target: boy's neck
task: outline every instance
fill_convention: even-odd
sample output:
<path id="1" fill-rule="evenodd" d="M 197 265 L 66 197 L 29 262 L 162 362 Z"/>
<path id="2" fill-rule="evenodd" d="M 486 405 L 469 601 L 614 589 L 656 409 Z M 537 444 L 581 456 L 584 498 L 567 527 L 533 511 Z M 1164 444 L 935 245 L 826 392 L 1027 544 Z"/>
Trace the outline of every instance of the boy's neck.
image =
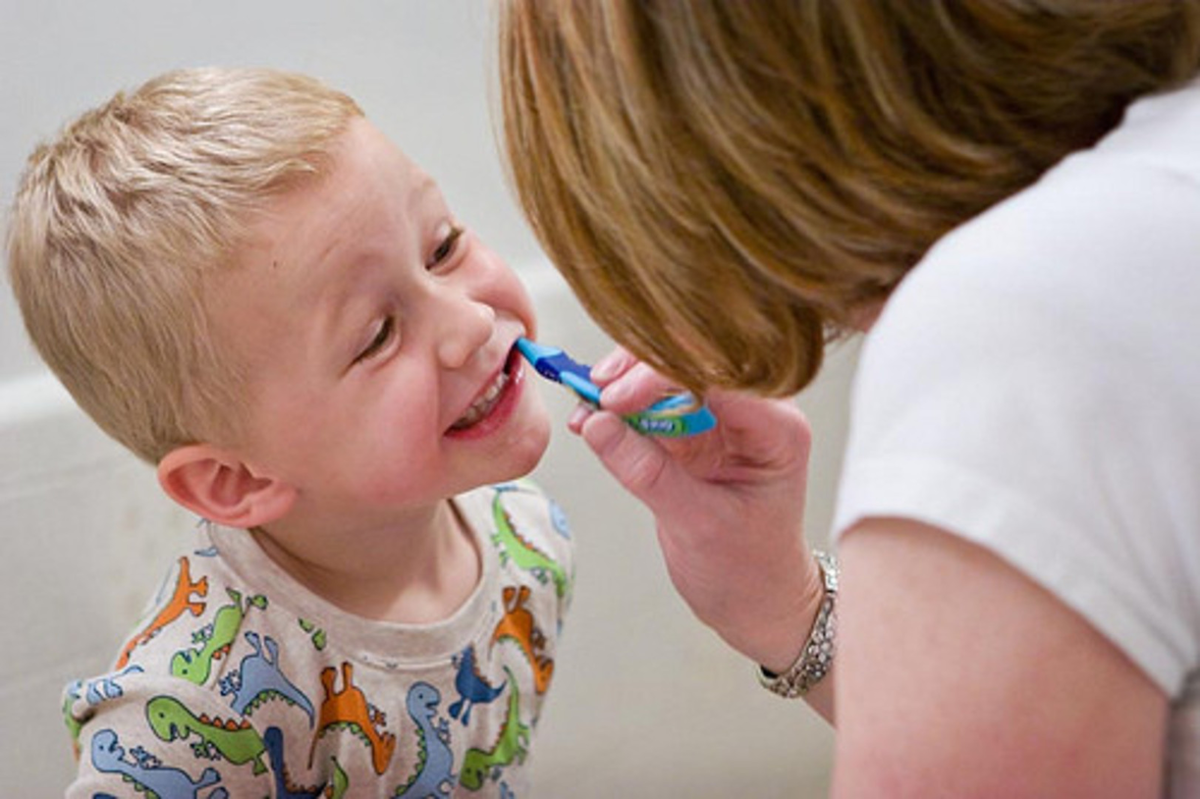
<path id="1" fill-rule="evenodd" d="M 259 528 L 251 532 L 265 553 L 304 587 L 341 609 L 367 619 L 412 624 L 426 624 L 446 619 L 468 600 L 482 576 L 482 564 L 475 537 L 450 500 L 444 500 L 401 526 L 356 533 L 353 541 L 325 535 L 314 541 L 294 540 L 290 536 Z"/>

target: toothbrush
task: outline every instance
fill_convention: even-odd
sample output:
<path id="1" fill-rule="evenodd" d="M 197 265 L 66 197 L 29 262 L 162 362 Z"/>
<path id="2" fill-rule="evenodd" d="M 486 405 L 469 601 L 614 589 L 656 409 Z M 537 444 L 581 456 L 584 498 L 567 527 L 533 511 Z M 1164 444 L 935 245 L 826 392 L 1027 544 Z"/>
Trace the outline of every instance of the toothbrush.
<path id="1" fill-rule="evenodd" d="M 709 409 L 697 401 L 693 395 L 687 392 L 673 395 L 659 401 L 642 411 L 624 416 L 625 421 L 643 435 L 666 437 L 684 437 L 702 433 L 716 426 L 716 418 Z M 560 349 L 539 344 L 522 337 L 517 340 L 518 350 L 543 378 L 565 385 L 579 398 L 596 408 L 600 407 L 600 388 L 590 380 L 590 367 L 576 362 Z"/>

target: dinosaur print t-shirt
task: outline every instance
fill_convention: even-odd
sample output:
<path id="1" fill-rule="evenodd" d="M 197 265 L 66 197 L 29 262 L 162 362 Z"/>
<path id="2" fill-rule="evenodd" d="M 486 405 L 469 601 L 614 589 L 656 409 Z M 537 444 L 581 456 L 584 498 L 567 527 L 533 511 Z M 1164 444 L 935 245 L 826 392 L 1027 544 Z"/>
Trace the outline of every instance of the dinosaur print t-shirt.
<path id="1" fill-rule="evenodd" d="M 466 603 L 447 620 L 426 626 L 371 621 L 347 613 L 307 591 L 268 558 L 248 533 L 202 522 L 196 540 L 174 564 L 151 607 L 120 652 L 111 673 L 68 685 L 64 698 L 65 718 L 74 738 L 81 769 L 67 797 L 121 796 L 212 799 L 272 797 L 519 797 L 528 794 L 527 766 L 531 737 L 553 672 L 556 643 L 572 586 L 572 548 L 565 521 L 555 504 L 525 481 L 474 490 L 453 501 L 476 538 L 482 561 L 482 580 Z"/>

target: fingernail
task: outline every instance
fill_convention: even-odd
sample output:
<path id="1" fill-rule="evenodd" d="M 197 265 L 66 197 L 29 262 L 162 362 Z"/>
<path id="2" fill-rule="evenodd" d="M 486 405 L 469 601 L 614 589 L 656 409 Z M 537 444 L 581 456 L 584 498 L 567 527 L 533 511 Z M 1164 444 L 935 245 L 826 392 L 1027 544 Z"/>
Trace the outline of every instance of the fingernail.
<path id="1" fill-rule="evenodd" d="M 602 399 L 601 407 L 607 408 L 613 405 L 619 405 L 624 398 L 629 395 L 631 390 L 625 382 L 619 382 L 603 388 Z"/>
<path id="2" fill-rule="evenodd" d="M 593 413 L 593 409 L 588 405 L 580 403 L 575 408 L 568 418 L 568 428 L 577 433 L 588 417 Z"/>
<path id="3" fill-rule="evenodd" d="M 604 381 L 608 380 L 615 376 L 619 361 L 619 357 L 609 354 L 596 363 L 591 369 L 591 376 L 593 380 Z"/>

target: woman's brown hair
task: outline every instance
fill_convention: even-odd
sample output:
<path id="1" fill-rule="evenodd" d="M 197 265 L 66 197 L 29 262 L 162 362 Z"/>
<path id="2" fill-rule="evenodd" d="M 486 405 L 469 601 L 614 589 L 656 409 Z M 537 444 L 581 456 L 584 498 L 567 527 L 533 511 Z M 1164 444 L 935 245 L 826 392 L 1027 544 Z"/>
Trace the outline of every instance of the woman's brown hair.
<path id="1" fill-rule="evenodd" d="M 817 374 L 826 339 L 855 326 L 862 313 L 883 300 L 933 243 L 947 231 L 1030 183 L 1067 153 L 1090 145 L 1118 122 L 1126 105 L 1139 95 L 1172 87 L 1193 76 L 1200 64 L 1200 0 L 618 0 L 504 0 L 500 7 L 500 86 L 506 155 L 517 194 L 543 246 L 593 317 L 613 338 L 690 389 L 729 385 L 777 395 L 798 391 Z"/>

